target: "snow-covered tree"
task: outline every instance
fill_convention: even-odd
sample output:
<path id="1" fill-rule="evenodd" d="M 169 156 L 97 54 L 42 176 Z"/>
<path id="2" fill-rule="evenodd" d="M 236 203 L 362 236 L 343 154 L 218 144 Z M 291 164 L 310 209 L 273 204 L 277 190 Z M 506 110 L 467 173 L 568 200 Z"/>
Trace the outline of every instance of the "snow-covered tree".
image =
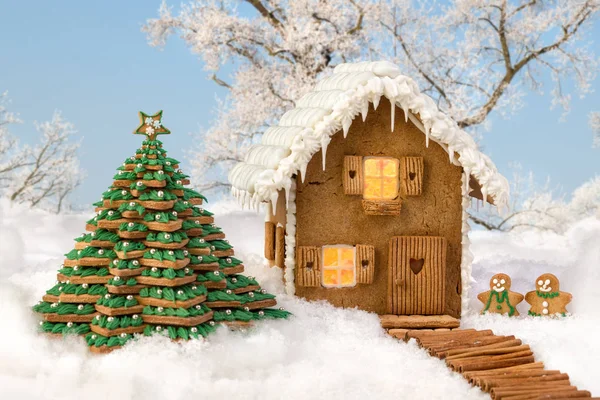
<path id="1" fill-rule="evenodd" d="M 9 102 L 5 93 L 0 99 L 0 167 L 0 197 L 8 197 L 11 201 L 28 204 L 32 207 L 41 207 L 54 210 L 58 213 L 67 205 L 67 198 L 71 193 L 81 182 L 83 177 L 77 156 L 79 143 L 72 143 L 71 140 L 75 132 L 73 124 L 65 120 L 59 112 L 55 112 L 51 120 L 43 123 L 34 123 L 41 137 L 36 146 L 20 145 L 14 136 L 8 131 L 9 124 L 20 122 L 16 115 L 8 111 L 5 106 Z"/>
<path id="2" fill-rule="evenodd" d="M 173 34 L 179 34 L 189 47 L 204 61 L 206 70 L 215 82 L 229 90 L 227 98 L 219 103 L 215 120 L 206 131 L 201 132 L 202 144 L 193 151 L 192 163 L 206 172 L 206 168 L 225 169 L 240 159 L 248 145 L 257 141 L 266 127 L 294 105 L 294 101 L 312 87 L 317 78 L 328 73 L 340 62 L 370 59 L 387 59 L 398 63 L 406 73 L 416 78 L 424 91 L 438 101 L 438 105 L 466 129 L 481 126 L 492 111 L 503 115 L 519 109 L 523 93 L 528 90 L 542 92 L 542 79 L 549 73 L 556 85 L 552 90 L 554 102 L 566 108 L 571 96 L 563 91 L 565 79 L 574 79 L 581 93 L 586 93 L 597 70 L 597 59 L 588 49 L 584 32 L 600 9 L 600 0 L 454 0 L 442 8 L 435 1 L 377 0 L 247 0 L 241 3 L 234 0 L 193 0 L 175 13 L 163 2 L 158 19 L 150 19 L 144 27 L 152 46 L 161 46 Z M 224 175 L 217 172 L 217 178 L 205 183 L 203 189 L 227 186 Z M 223 76 L 222 68 L 232 70 L 231 76 Z"/>
<path id="3" fill-rule="evenodd" d="M 572 214 L 575 221 L 588 217 L 596 216 L 596 217 L 600 218 L 600 176 L 595 176 L 575 190 L 569 203 L 570 213 Z"/>
<path id="4" fill-rule="evenodd" d="M 556 191 L 551 189 L 549 180 L 542 186 L 537 185 L 533 173 L 524 174 L 520 164 L 512 164 L 513 176 L 511 180 L 511 201 L 504 213 L 499 214 L 496 208 L 490 206 L 476 207 L 470 211 L 470 218 L 472 222 L 488 230 L 506 232 L 527 230 L 532 229 L 552 231 L 558 233 L 564 231 L 572 219 L 569 207 L 562 196 L 557 196 Z"/>
<path id="5" fill-rule="evenodd" d="M 594 112 L 590 114 L 590 125 L 594 134 L 593 142 L 593 146 L 596 147 L 600 147 L 600 112 Z"/>
<path id="6" fill-rule="evenodd" d="M 493 231 L 516 232 L 533 229 L 558 233 L 562 233 L 574 223 L 588 217 L 600 217 L 600 176 L 596 176 L 575 189 L 569 200 L 556 189 L 551 188 L 549 179 L 542 187 L 538 185 L 532 172 L 524 174 L 519 164 L 512 165 L 513 175 L 511 182 L 511 201 L 505 213 L 499 214 L 495 208 L 490 206 L 480 207 L 474 207 L 470 212 L 470 218 L 472 222 L 485 229 Z"/>

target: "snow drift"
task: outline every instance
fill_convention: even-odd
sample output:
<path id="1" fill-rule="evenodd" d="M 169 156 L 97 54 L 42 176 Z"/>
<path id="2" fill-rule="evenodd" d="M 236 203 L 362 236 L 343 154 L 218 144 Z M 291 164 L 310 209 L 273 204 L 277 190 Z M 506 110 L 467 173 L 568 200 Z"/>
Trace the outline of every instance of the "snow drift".
<path id="1" fill-rule="evenodd" d="M 197 397 L 278 398 L 301 399 L 311 398 L 436 399 L 484 399 L 488 397 L 411 343 L 402 343 L 385 336 L 375 315 L 357 310 L 336 309 L 325 303 L 311 303 L 283 295 L 280 270 L 264 267 L 261 259 L 263 215 L 240 211 L 233 203 L 223 202 L 210 207 L 247 267 L 248 275 L 255 275 L 267 290 L 277 294 L 281 305 L 295 314 L 289 321 L 268 321 L 247 332 L 231 332 L 222 328 L 207 341 L 193 341 L 179 346 L 162 337 L 144 338 L 106 356 L 95 356 L 88 353 L 83 340 L 77 338 L 51 339 L 37 334 L 36 318 L 29 308 L 55 280 L 55 272 L 63 256 L 72 246 L 72 239 L 81 233 L 88 214 L 55 215 L 29 210 L 0 200 L 0 311 L 2 326 L 0 333 L 0 398 L 29 399 L 180 399 Z M 506 272 L 513 276 L 513 290 L 524 292 L 531 289 L 534 279 L 542 272 L 554 272 L 561 280 L 563 290 L 572 292 L 575 296 L 570 308 L 577 315 L 563 320 L 549 320 L 471 315 L 464 319 L 464 325 L 516 335 L 531 345 L 537 356 L 550 368 L 558 368 L 570 374 L 573 383 L 596 394 L 600 392 L 596 362 L 600 354 L 592 333 L 600 328 L 599 311 L 594 303 L 600 264 L 600 221 L 591 219 L 579 223 L 564 236 L 529 234 L 518 237 L 480 232 L 471 235 L 475 257 L 472 296 L 487 288 L 490 275 L 496 272 Z M 481 306 L 473 299 L 473 306 L 477 311 Z M 526 313 L 527 307 L 521 303 L 519 309 Z"/>

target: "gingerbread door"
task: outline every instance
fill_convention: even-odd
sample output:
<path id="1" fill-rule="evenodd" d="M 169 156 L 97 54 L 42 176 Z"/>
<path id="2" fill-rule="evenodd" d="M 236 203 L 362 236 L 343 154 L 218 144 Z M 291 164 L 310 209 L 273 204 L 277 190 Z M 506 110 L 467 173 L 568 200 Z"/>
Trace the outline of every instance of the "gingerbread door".
<path id="1" fill-rule="evenodd" d="M 446 258 L 446 250 L 447 246 L 445 238 L 430 236 L 400 236 L 391 238 L 389 249 L 389 277 L 388 308 L 391 314 L 402 315 L 436 315 L 443 314 L 445 302 Z"/>

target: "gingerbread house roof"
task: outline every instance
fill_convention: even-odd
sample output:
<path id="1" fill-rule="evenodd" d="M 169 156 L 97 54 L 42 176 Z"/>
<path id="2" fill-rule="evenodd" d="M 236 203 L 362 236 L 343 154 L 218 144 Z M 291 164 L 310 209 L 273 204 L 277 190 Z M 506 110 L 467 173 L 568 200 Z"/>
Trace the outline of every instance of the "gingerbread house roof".
<path id="1" fill-rule="evenodd" d="M 463 167 L 467 176 L 471 176 L 471 186 L 479 197 L 502 207 L 507 204 L 509 193 L 509 183 L 497 170 L 490 158 L 481 152 L 472 137 L 458 127 L 454 120 L 439 110 L 433 99 L 419 91 L 416 83 L 410 78 L 401 74 L 397 66 L 389 62 L 379 61 L 341 64 L 334 69 L 333 75 L 319 81 L 315 87 L 298 101 L 296 107 L 283 115 L 277 126 L 269 127 L 264 134 L 260 144 L 253 145 L 248 151 L 244 161 L 234 166 L 229 175 L 233 195 L 243 204 L 257 207 L 260 202 L 267 201 L 275 203 L 280 190 L 291 191 L 293 174 L 299 174 L 303 180 L 307 166 L 314 154 L 322 150 L 324 169 L 327 147 L 333 135 L 342 129 L 345 138 L 353 120 L 360 113 L 365 120 L 371 102 L 376 109 L 382 96 L 386 98 L 404 111 L 404 115 L 424 133 L 426 144 L 433 140 L 448 152 L 450 162 Z M 395 107 L 392 107 L 392 127 L 394 127 Z"/>

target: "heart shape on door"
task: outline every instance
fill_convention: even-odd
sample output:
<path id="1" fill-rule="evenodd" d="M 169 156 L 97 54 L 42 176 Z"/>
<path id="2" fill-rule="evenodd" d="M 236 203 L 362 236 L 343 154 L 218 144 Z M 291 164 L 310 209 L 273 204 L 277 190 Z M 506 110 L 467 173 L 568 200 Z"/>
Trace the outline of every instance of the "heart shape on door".
<path id="1" fill-rule="evenodd" d="M 423 268 L 424 264 L 424 259 L 415 259 L 411 258 L 410 261 L 410 268 L 415 275 L 419 274 Z"/>
<path id="2" fill-rule="evenodd" d="M 409 174 L 409 178 L 412 182 L 415 179 L 416 175 L 414 172 L 410 172 Z"/>

